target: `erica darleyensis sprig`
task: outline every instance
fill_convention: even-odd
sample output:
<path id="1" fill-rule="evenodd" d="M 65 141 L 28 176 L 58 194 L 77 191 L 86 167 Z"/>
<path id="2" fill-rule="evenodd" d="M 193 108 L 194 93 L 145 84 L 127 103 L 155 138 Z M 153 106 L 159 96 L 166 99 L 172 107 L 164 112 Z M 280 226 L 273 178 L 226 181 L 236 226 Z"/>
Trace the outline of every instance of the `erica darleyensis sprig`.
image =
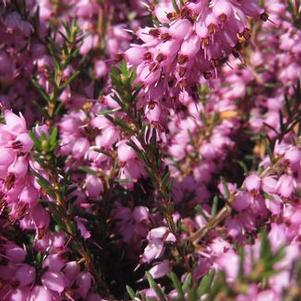
<path id="1" fill-rule="evenodd" d="M 183 3 L 172 2 L 161 3 L 151 8 L 154 15 L 161 24 L 156 27 L 148 27 L 137 30 L 135 34 L 142 41 L 142 45 L 135 45 L 125 52 L 126 59 L 131 64 L 137 67 L 137 81 L 142 83 L 149 94 L 154 90 L 160 90 L 159 95 L 162 96 L 168 88 L 189 89 L 200 82 L 201 75 L 208 79 L 213 76 L 218 65 L 227 60 L 229 55 L 239 56 L 239 51 L 243 40 L 249 40 L 250 34 L 248 23 L 248 18 L 267 20 L 268 16 L 258 5 L 255 1 L 239 1 L 217 0 L 215 1 L 187 1 Z"/>
<path id="2" fill-rule="evenodd" d="M 0 215 L 0 300 L 9 301 L 83 301 L 136 300 L 147 301 L 225 301 L 294 301 L 300 299 L 301 263 L 300 231 L 301 227 L 300 188 L 301 163 L 300 86 L 300 0 L 261 1 L 233 0 L 202 0 L 114 1 L 93 0 L 69 1 L 31 0 L 0 0 Z"/>

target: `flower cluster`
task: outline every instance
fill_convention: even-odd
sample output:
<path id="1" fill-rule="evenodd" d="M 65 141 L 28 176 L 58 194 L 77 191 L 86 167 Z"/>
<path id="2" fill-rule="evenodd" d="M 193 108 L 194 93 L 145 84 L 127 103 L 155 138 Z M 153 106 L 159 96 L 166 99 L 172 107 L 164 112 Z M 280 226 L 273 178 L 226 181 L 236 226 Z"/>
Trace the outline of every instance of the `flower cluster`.
<path id="1" fill-rule="evenodd" d="M 114 300 L 191 301 L 203 300 L 284 301 L 300 299 L 301 263 L 300 231 L 301 227 L 300 185 L 301 165 L 301 6 L 300 1 L 282 0 L 200 0 L 114 1 L 94 0 L 68 1 L 32 0 L 0 0 L 0 240 L 0 299 L 6 301 Z"/>
<path id="2" fill-rule="evenodd" d="M 227 60 L 229 55 L 239 56 L 242 40 L 249 40 L 251 34 L 247 22 L 248 18 L 267 20 L 268 17 L 264 10 L 257 5 L 256 1 L 240 1 L 219 0 L 215 1 L 200 1 L 188 2 L 183 5 L 176 5 L 176 11 L 170 2 L 166 3 L 159 3 L 154 9 L 154 15 L 162 25 L 158 27 L 146 27 L 136 32 L 137 37 L 143 41 L 143 45 L 135 45 L 125 52 L 127 62 L 137 67 L 137 81 L 141 82 L 147 90 L 154 90 L 157 86 L 161 86 L 161 95 L 165 93 L 168 86 L 191 90 L 200 80 L 202 73 L 207 80 L 214 76 L 217 66 Z"/>

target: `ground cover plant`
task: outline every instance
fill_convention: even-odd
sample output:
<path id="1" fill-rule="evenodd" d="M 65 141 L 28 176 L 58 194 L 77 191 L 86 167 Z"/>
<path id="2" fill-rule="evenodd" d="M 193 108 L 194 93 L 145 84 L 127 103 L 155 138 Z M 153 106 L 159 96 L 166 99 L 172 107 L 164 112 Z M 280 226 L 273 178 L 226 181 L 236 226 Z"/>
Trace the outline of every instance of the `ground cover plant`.
<path id="1" fill-rule="evenodd" d="M 17 301 L 101 300 L 168 301 L 296 301 L 301 299 L 301 12 L 301 0 L 7 0 L 0 0 L 0 300 Z"/>

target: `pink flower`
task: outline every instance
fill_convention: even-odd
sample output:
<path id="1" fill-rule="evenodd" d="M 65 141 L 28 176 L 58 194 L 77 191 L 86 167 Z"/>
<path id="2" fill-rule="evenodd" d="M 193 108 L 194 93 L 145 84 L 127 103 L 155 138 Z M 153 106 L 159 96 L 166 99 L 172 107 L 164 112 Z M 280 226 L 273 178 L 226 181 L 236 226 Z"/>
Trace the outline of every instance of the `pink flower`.
<path id="1" fill-rule="evenodd" d="M 130 146 L 128 144 L 129 141 L 125 140 L 122 140 L 117 143 L 117 152 L 118 158 L 120 161 L 125 163 L 126 162 L 135 158 L 136 158 L 136 153 L 134 149 Z"/>
<path id="2" fill-rule="evenodd" d="M 87 152 L 90 146 L 88 139 L 84 138 L 78 138 L 73 145 L 72 150 L 72 154 L 75 159 L 79 159 L 83 157 Z"/>
<path id="3" fill-rule="evenodd" d="M 11 243 L 7 243 L 5 246 L 6 253 L 6 257 L 7 255 L 9 259 L 10 260 L 16 263 L 22 263 L 25 259 L 26 255 L 26 251 L 22 248 L 16 245 Z"/>
<path id="4" fill-rule="evenodd" d="M 15 276 L 15 280 L 18 281 L 19 285 L 23 287 L 31 284 L 35 281 L 36 273 L 35 269 L 32 267 L 26 264 L 22 265 L 21 265 L 16 272 Z"/>
<path id="5" fill-rule="evenodd" d="M 60 295 L 65 289 L 65 279 L 63 274 L 59 272 L 55 272 L 47 271 L 42 276 L 41 281 L 44 287 L 55 292 L 58 292 Z"/>
<path id="6" fill-rule="evenodd" d="M 90 238 L 91 237 L 91 233 L 89 231 L 86 227 L 85 222 L 86 224 L 87 220 L 79 217 L 75 217 L 75 219 L 77 226 L 78 230 L 80 231 L 81 235 L 85 240 Z"/>
<path id="7" fill-rule="evenodd" d="M 133 65 L 137 65 L 143 61 L 146 51 L 146 49 L 142 47 L 136 46 L 138 47 L 133 47 L 128 49 L 125 53 L 125 56 L 128 62 Z"/>
<path id="8" fill-rule="evenodd" d="M 171 269 L 171 267 L 168 260 L 165 260 L 152 267 L 149 271 L 149 272 L 152 276 L 155 279 L 160 278 L 166 275 Z"/>
<path id="9" fill-rule="evenodd" d="M 20 134 L 27 131 L 26 124 L 26 122 L 23 116 L 20 113 L 20 116 L 18 116 L 11 111 L 9 110 L 4 111 L 5 125 L 2 126 L 3 129 L 8 131 L 9 132 L 14 135 Z"/>
<path id="10" fill-rule="evenodd" d="M 244 210 L 248 208 L 251 205 L 252 201 L 252 196 L 247 192 L 239 192 L 235 199 L 233 203 L 233 208 L 239 212 Z"/>
<path id="11" fill-rule="evenodd" d="M 245 179 L 244 184 L 247 190 L 250 192 L 254 191 L 257 192 L 260 190 L 261 184 L 261 179 L 255 174 L 251 174 Z"/>
<path id="12" fill-rule="evenodd" d="M 119 139 L 119 132 L 113 124 L 106 118 L 102 116 L 98 116 L 91 121 L 91 124 L 93 127 L 101 130 L 101 134 L 96 137 L 96 145 L 100 147 L 109 148 Z"/>
<path id="13" fill-rule="evenodd" d="M 149 209 L 147 207 L 141 206 L 136 206 L 133 211 L 133 215 L 134 219 L 138 222 L 148 221 L 150 217 L 149 214 Z"/>
<path id="14" fill-rule="evenodd" d="M 66 260 L 64 259 L 62 254 L 49 254 L 45 260 L 43 262 L 42 266 L 45 270 L 46 268 L 50 271 L 54 272 L 58 272 L 62 269 L 65 264 Z"/>
<path id="15" fill-rule="evenodd" d="M 150 241 L 144 250 L 143 257 L 143 261 L 146 262 L 151 262 L 152 260 L 160 258 L 163 254 L 165 250 L 164 245 L 164 243 L 160 240 L 154 240 Z"/>
<path id="16" fill-rule="evenodd" d="M 35 286 L 32 291 L 31 295 L 31 299 L 37 301 L 53 301 L 54 299 L 52 293 L 47 289 L 42 286 Z"/>
<path id="17" fill-rule="evenodd" d="M 86 189 L 89 196 L 89 197 L 94 198 L 99 198 L 104 189 L 102 181 L 100 178 L 93 175 L 87 175 L 86 180 Z"/>
<path id="18" fill-rule="evenodd" d="M 296 147 L 292 147 L 285 153 L 284 158 L 289 162 L 291 167 L 293 171 L 297 171 L 300 167 L 301 159 L 301 153 L 300 149 Z"/>
<path id="19" fill-rule="evenodd" d="M 232 250 L 228 250 L 219 256 L 217 258 L 215 261 L 215 265 L 226 273 L 227 277 L 227 281 L 232 282 L 236 280 L 239 270 L 239 266 L 240 260 L 239 256 Z"/>
<path id="20" fill-rule="evenodd" d="M 92 284 L 92 278 L 90 274 L 86 272 L 82 272 L 77 276 L 76 283 L 78 289 L 76 290 L 79 296 L 83 297 L 81 298 L 86 298 Z"/>
<path id="21" fill-rule="evenodd" d="M 276 292 L 280 294 L 292 284 L 292 282 L 290 278 L 290 272 L 288 271 L 279 271 L 276 275 L 272 276 L 269 282 L 269 283 L 273 288 Z"/>
<path id="22" fill-rule="evenodd" d="M 94 68 L 96 77 L 99 78 L 103 77 L 107 74 L 108 70 L 108 69 L 105 62 L 102 60 L 97 60 L 95 63 Z"/>
<path id="23" fill-rule="evenodd" d="M 262 187 L 263 191 L 267 192 L 268 193 L 275 193 L 276 191 L 277 180 L 273 177 L 271 176 L 267 176 L 262 179 Z"/>
<path id="24" fill-rule="evenodd" d="M 30 205 L 35 205 L 39 196 L 39 192 L 34 187 L 30 186 L 25 186 L 22 190 L 19 196 L 19 200 L 24 203 L 26 203 Z"/>
<path id="25" fill-rule="evenodd" d="M 181 6 L 180 13 L 173 12 L 172 5 L 160 3 L 154 8 L 154 13 L 159 20 L 164 24 L 168 24 L 169 28 L 164 26 L 153 28 L 145 28 L 136 32 L 137 36 L 144 42 L 143 46 L 134 45 L 126 52 L 125 56 L 130 64 L 137 66 L 137 81 L 143 84 L 146 92 L 150 91 L 163 82 L 166 87 L 168 87 L 167 83 L 171 80 L 175 80 L 177 88 L 185 90 L 188 85 L 193 85 L 198 83 L 202 74 L 207 78 L 211 78 L 216 65 L 231 53 L 236 51 L 235 48 L 239 42 L 238 35 L 248 40 L 250 36 L 250 32 L 247 26 L 247 17 L 266 19 L 264 12 L 257 4 L 256 1 L 242 2 L 237 3 L 227 0 L 217 0 L 210 2 L 210 4 L 198 0 L 193 2 L 189 1 Z"/>
<path id="26" fill-rule="evenodd" d="M 80 266 L 78 262 L 76 261 L 70 261 L 66 263 L 63 269 L 63 272 L 65 276 L 67 286 L 69 287 L 73 285 L 73 284 L 76 279 L 76 278 L 80 272 Z"/>
<path id="27" fill-rule="evenodd" d="M 275 292 L 276 291 L 270 290 L 266 290 L 261 292 L 256 296 L 256 301 L 280 301 L 280 295 Z"/>
<path id="28" fill-rule="evenodd" d="M 192 27 L 192 23 L 187 19 L 180 19 L 178 20 L 177 20 L 173 23 L 171 25 L 169 29 L 169 33 L 173 38 L 177 39 L 182 40 L 189 36 L 192 32 L 193 31 Z"/>
<path id="29" fill-rule="evenodd" d="M 160 227 L 150 230 L 150 231 L 147 236 L 148 242 L 148 244 L 144 250 L 143 257 L 143 261 L 146 262 L 151 262 L 152 260 L 160 258 L 163 254 L 165 250 L 164 243 L 165 242 L 175 242 L 176 238 L 175 237 L 172 233 L 170 233 L 166 227 Z"/>
<path id="30" fill-rule="evenodd" d="M 277 192 L 282 196 L 287 198 L 291 197 L 295 190 L 295 182 L 292 176 L 287 175 L 283 174 L 279 179 L 276 186 Z"/>
<path id="31" fill-rule="evenodd" d="M 287 241 L 287 234 L 288 230 L 286 226 L 284 224 L 280 224 L 272 223 L 271 228 L 271 229 L 268 236 L 273 250 L 275 251 L 279 250 L 279 248 L 285 245 Z"/>
<path id="32" fill-rule="evenodd" d="M 30 295 L 30 290 L 25 288 L 17 288 L 12 292 L 10 293 L 9 300 L 16 301 L 21 301 L 28 300 L 28 299 Z"/>

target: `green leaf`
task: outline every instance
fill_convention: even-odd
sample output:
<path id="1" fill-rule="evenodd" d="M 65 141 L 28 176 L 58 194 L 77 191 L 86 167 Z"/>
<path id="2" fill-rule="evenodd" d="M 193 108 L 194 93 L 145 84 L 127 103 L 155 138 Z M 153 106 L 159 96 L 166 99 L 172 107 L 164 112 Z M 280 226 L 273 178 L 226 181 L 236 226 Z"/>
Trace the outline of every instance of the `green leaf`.
<path id="1" fill-rule="evenodd" d="M 145 295 L 146 294 L 141 293 L 139 294 L 142 301 L 147 301 L 147 299 Z"/>
<path id="2" fill-rule="evenodd" d="M 262 231 L 260 237 L 261 235 L 261 241 L 260 254 L 260 258 L 263 260 L 269 260 L 272 256 L 272 254 L 270 242 L 267 235 L 267 233 L 264 229 L 264 231 Z"/>
<path id="3" fill-rule="evenodd" d="M 52 130 L 50 135 L 49 138 L 50 151 L 54 151 L 56 149 L 57 145 L 58 130 L 55 126 Z"/>
<path id="4" fill-rule="evenodd" d="M 125 60 L 122 60 L 120 67 L 120 70 L 123 76 L 127 78 L 128 78 L 129 72 L 128 67 L 127 69 L 127 64 Z"/>
<path id="5" fill-rule="evenodd" d="M 230 196 L 230 192 L 227 184 L 224 178 L 222 177 L 221 176 L 221 180 L 224 190 L 224 192 L 226 200 L 229 200 Z"/>
<path id="6" fill-rule="evenodd" d="M 170 272 L 169 275 L 168 275 L 172 282 L 174 287 L 176 290 L 178 294 L 178 300 L 181 301 L 185 301 L 185 297 L 183 289 L 181 285 L 181 283 L 178 277 L 174 272 Z"/>
<path id="7" fill-rule="evenodd" d="M 239 272 L 238 277 L 241 279 L 243 279 L 244 275 L 245 265 L 245 252 L 243 247 L 240 247 L 239 250 L 240 261 L 239 264 Z"/>
<path id="8" fill-rule="evenodd" d="M 267 199 L 271 201 L 274 201 L 274 197 L 266 192 L 263 192 L 263 196 Z"/>
<path id="9" fill-rule="evenodd" d="M 129 134 L 133 135 L 135 133 L 131 127 L 124 121 L 118 117 L 113 117 L 108 114 L 104 116 L 115 125 L 119 127 L 121 129 Z"/>
<path id="10" fill-rule="evenodd" d="M 57 104 L 56 107 L 54 114 L 55 116 L 59 115 L 60 111 L 64 108 L 64 104 L 65 103 L 61 102 Z"/>
<path id="11" fill-rule="evenodd" d="M 42 255 L 39 251 L 36 255 L 35 260 L 35 264 L 36 266 L 40 266 L 40 265 L 42 262 Z"/>
<path id="12" fill-rule="evenodd" d="M 280 261 L 284 258 L 286 253 L 285 254 L 286 250 L 285 252 L 285 246 L 281 246 L 283 247 L 280 247 L 277 251 L 272 257 L 270 260 L 270 265 L 272 266 Z"/>
<path id="13" fill-rule="evenodd" d="M 55 191 L 51 185 L 48 181 L 47 179 L 46 179 L 41 175 L 32 169 L 31 170 L 31 171 L 36 178 L 37 176 L 37 181 L 39 185 L 43 188 L 52 199 L 56 199 L 56 196 Z"/>
<path id="14" fill-rule="evenodd" d="M 38 150 L 41 150 L 41 142 L 36 135 L 36 134 L 32 129 L 30 132 L 29 130 L 29 135 L 32 140 L 33 140 L 35 148 Z"/>
<path id="15" fill-rule="evenodd" d="M 118 68 L 114 67 L 111 72 L 111 77 L 113 86 L 116 88 L 120 87 L 121 85 L 120 70 Z"/>
<path id="16" fill-rule="evenodd" d="M 130 286 L 126 285 L 126 289 L 128 294 L 133 301 L 136 297 L 136 293 L 135 292 Z"/>
<path id="17" fill-rule="evenodd" d="M 207 275 L 203 277 L 197 289 L 197 293 L 198 297 L 200 297 L 205 294 L 207 293 L 211 286 L 214 278 L 215 273 L 212 269 Z"/>
<path id="18" fill-rule="evenodd" d="M 197 294 L 197 291 L 195 287 L 193 287 L 188 293 L 188 298 L 186 298 L 190 301 L 199 301 Z"/>
<path id="19" fill-rule="evenodd" d="M 244 176 L 245 174 L 246 176 L 249 171 L 247 166 L 246 163 L 241 160 L 237 160 L 239 161 L 236 161 L 240 166 L 244 172 Z"/>
<path id="20" fill-rule="evenodd" d="M 214 217 L 217 213 L 219 200 L 218 196 L 214 196 L 213 201 L 211 212 L 211 216 Z"/>
<path id="21" fill-rule="evenodd" d="M 224 291 L 224 294 L 228 292 L 226 291 L 230 288 L 227 285 L 226 281 L 226 277 L 225 272 L 220 272 L 216 277 L 213 284 L 210 289 L 210 295 L 208 301 L 215 300 L 215 297 L 223 291 Z"/>
<path id="22" fill-rule="evenodd" d="M 105 109 L 101 111 L 97 114 L 101 115 L 105 115 L 103 116 L 110 114 L 115 113 L 120 111 L 120 109 Z"/>
<path id="23" fill-rule="evenodd" d="M 32 77 L 31 81 L 33 85 L 39 93 L 44 100 L 48 103 L 52 101 L 51 100 L 49 96 L 45 91 L 43 87 L 34 79 Z"/>
<path id="24" fill-rule="evenodd" d="M 180 11 L 180 10 L 177 4 L 176 0 L 172 0 L 172 3 L 173 7 L 178 14 Z"/>
<path id="25" fill-rule="evenodd" d="M 163 174 L 162 179 L 162 183 L 164 187 L 170 187 L 170 184 L 171 180 L 168 166 L 167 166 L 164 171 Z"/>
<path id="26" fill-rule="evenodd" d="M 78 169 L 83 172 L 91 175 L 97 176 L 97 172 L 94 170 L 86 166 L 80 166 Z"/>
<path id="27" fill-rule="evenodd" d="M 114 183 L 123 184 L 133 184 L 133 180 L 128 178 L 124 178 L 126 179 L 114 179 Z"/>
<path id="28" fill-rule="evenodd" d="M 54 63 L 56 70 L 62 70 L 60 63 L 56 54 L 56 45 L 54 41 L 50 38 L 48 38 L 47 40 L 48 44 L 47 42 L 47 48 L 50 55 L 51 55 L 52 61 Z"/>
<path id="29" fill-rule="evenodd" d="M 64 221 L 64 217 L 63 216 L 57 207 L 55 203 L 47 202 L 47 206 L 49 207 L 51 214 L 52 219 L 54 220 L 56 224 L 59 228 L 61 230 L 67 231 L 65 223 L 62 221 Z"/>
<path id="30" fill-rule="evenodd" d="M 192 283 L 192 274 L 191 273 L 187 274 L 187 275 L 182 286 L 183 292 L 186 293 L 190 287 Z"/>
<path id="31" fill-rule="evenodd" d="M 80 72 L 81 71 L 77 70 L 58 88 L 62 91 L 76 79 L 80 73 Z"/>
<path id="32" fill-rule="evenodd" d="M 160 301 L 167 301 L 167 297 L 166 299 L 165 294 L 159 286 L 155 281 L 151 274 L 148 272 L 146 272 L 146 277 L 148 281 L 151 288 L 153 288 L 156 293 L 156 294 Z"/>
<path id="33" fill-rule="evenodd" d="M 139 88 L 138 86 L 132 94 L 132 99 L 135 100 L 142 88 L 142 86 L 139 86 Z"/>

